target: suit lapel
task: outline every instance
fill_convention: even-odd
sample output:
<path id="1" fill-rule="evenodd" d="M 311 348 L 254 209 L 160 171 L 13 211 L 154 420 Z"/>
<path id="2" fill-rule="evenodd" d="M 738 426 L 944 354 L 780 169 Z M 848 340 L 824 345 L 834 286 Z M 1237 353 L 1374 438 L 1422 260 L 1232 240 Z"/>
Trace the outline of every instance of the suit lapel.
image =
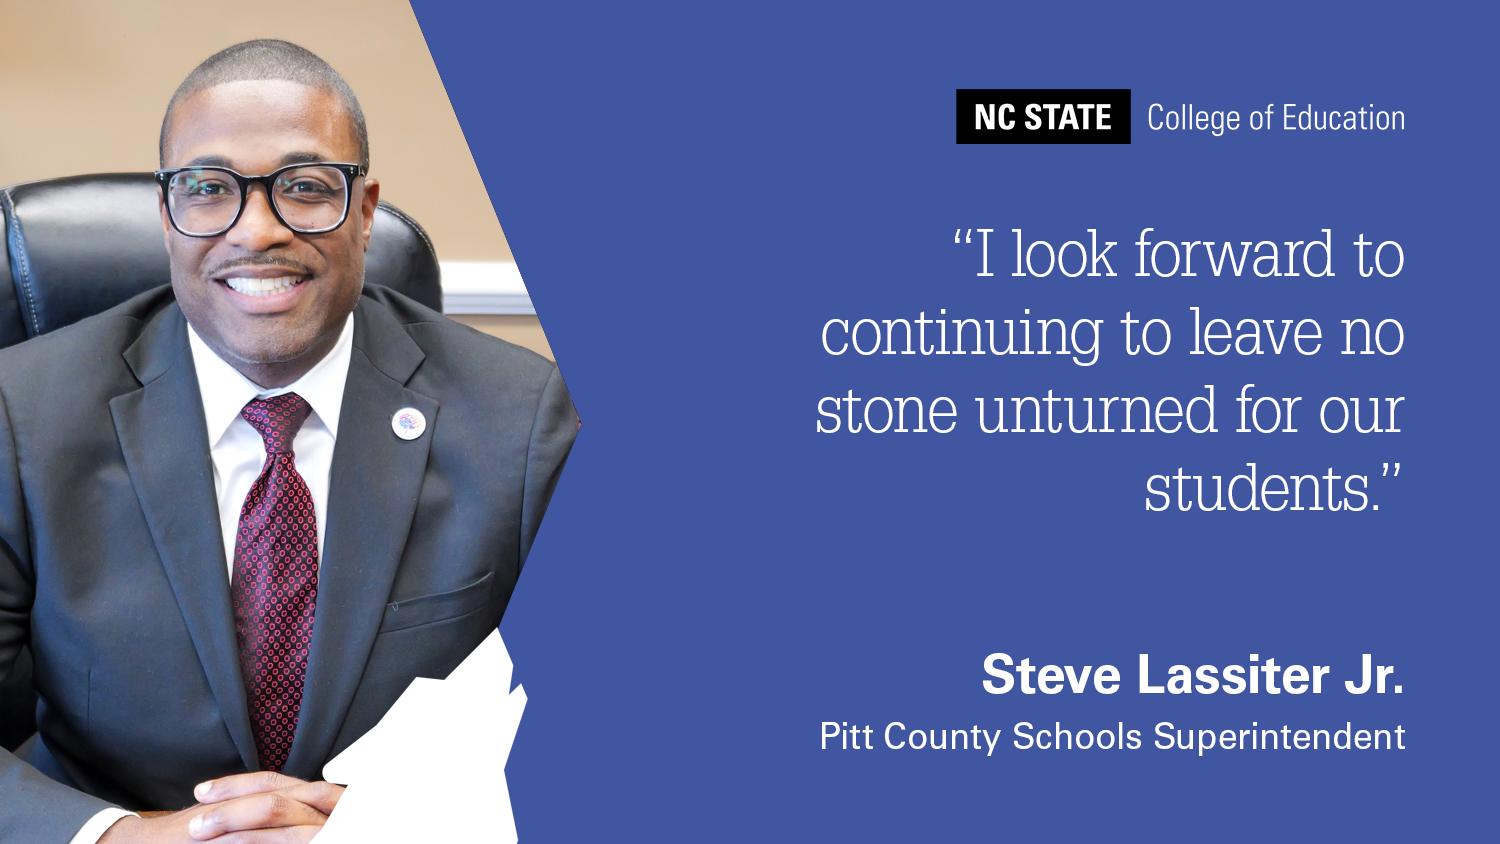
<path id="1" fill-rule="evenodd" d="M 403 552 L 425 473 L 431 438 L 439 407 L 438 401 L 407 389 L 404 385 L 425 358 L 420 348 L 386 309 L 364 296 L 355 310 L 354 347 L 344 393 L 330 479 L 327 521 L 310 653 L 297 732 L 285 769 L 289 775 L 321 779 L 321 766 L 331 751 L 368 660 Z M 410 441 L 399 439 L 392 430 L 391 417 L 405 406 L 419 409 L 428 421 L 428 433 Z"/>
<path id="2" fill-rule="evenodd" d="M 143 387 L 110 400 L 110 407 L 128 471 L 174 594 L 229 732 L 248 769 L 258 769 L 257 754 L 249 721 L 229 594 L 227 570 L 202 403 L 186 333 L 186 323 L 176 303 L 155 315 L 124 356 Z"/>

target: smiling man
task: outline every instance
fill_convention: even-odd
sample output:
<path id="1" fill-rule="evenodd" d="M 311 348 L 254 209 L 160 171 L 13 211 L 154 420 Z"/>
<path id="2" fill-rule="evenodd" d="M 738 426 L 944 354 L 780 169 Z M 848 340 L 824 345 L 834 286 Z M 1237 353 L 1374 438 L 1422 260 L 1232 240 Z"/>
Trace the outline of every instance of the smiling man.
<path id="1" fill-rule="evenodd" d="M 370 176 L 365 120 L 349 86 L 321 58 L 285 41 L 253 41 L 231 47 L 200 64 L 175 93 L 163 122 L 158 179 L 172 282 L 98 316 L 0 353 L 0 677 L 28 641 L 34 654 L 39 733 L 13 755 L 0 750 L 0 839 L 31 842 L 307 841 L 340 799 L 340 787 L 318 781 L 323 764 L 373 726 L 414 677 L 444 677 L 499 623 L 575 435 L 578 419 L 553 363 L 466 328 L 389 290 L 363 285 L 363 267 L 380 185 Z M 146 818 L 125 810 L 174 810 Z"/>

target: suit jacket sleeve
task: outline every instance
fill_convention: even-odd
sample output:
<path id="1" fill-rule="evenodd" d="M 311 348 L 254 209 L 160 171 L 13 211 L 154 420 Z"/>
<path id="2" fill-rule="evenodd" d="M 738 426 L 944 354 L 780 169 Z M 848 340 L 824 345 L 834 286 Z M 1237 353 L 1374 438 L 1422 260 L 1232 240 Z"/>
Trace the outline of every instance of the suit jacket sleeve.
<path id="1" fill-rule="evenodd" d="M 573 404 L 557 368 L 553 366 L 542 392 L 535 415 L 529 442 L 522 513 L 520 548 L 521 563 L 524 564 L 579 428 L 579 420 Z"/>
<path id="2" fill-rule="evenodd" d="M 31 554 L 24 493 L 21 485 L 16 445 L 4 394 L 0 391 L 0 677 L 9 676 L 28 637 L 36 574 Z M 52 842 L 66 844 L 92 816 L 112 804 L 58 783 L 8 751 L 0 750 L 0 841 Z"/>

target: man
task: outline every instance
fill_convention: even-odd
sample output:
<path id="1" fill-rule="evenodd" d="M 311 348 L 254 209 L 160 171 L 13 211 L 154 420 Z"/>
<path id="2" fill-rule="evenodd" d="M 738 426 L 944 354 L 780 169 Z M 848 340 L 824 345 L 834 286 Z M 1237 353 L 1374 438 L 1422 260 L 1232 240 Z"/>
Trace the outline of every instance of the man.
<path id="1" fill-rule="evenodd" d="M 363 287 L 363 259 L 379 194 L 358 102 L 339 75 L 313 54 L 285 42 L 259 41 L 234 46 L 204 61 L 183 83 L 169 105 L 161 133 L 161 210 L 173 281 L 105 313 L 0 353 L 0 677 L 10 670 L 23 643 L 32 645 L 39 735 L 14 755 L 0 751 L 0 840 L 30 842 L 306 841 L 335 807 L 341 788 L 317 781 L 323 764 L 375 724 L 415 676 L 444 677 L 499 623 L 579 424 L 553 363 L 469 329 L 388 290 Z M 166 816 L 139 817 L 120 810 L 175 810 Z"/>

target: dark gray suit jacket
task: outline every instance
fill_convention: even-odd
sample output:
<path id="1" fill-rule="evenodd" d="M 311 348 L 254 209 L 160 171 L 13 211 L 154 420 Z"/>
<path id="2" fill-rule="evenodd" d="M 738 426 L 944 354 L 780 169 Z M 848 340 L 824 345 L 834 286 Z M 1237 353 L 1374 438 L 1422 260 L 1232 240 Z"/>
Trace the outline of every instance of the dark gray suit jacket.
<path id="1" fill-rule="evenodd" d="M 209 778 L 259 769 L 237 654 L 206 427 L 184 318 L 168 286 L 143 294 L 101 315 L 0 352 L 0 677 L 10 671 L 20 647 L 29 642 L 35 659 L 39 738 L 17 756 L 0 750 L 0 841 L 66 843 L 91 815 L 113 803 L 131 809 L 176 809 L 193 804 L 192 785 Z M 316 780 L 324 763 L 373 726 L 415 677 L 442 678 L 498 625 L 577 431 L 578 418 L 554 363 L 468 328 L 384 288 L 369 287 L 355 309 L 353 349 L 331 471 L 327 526 L 303 705 L 285 773 Z M 424 435 L 408 442 L 392 433 L 391 415 L 409 405 L 429 420 Z"/>

